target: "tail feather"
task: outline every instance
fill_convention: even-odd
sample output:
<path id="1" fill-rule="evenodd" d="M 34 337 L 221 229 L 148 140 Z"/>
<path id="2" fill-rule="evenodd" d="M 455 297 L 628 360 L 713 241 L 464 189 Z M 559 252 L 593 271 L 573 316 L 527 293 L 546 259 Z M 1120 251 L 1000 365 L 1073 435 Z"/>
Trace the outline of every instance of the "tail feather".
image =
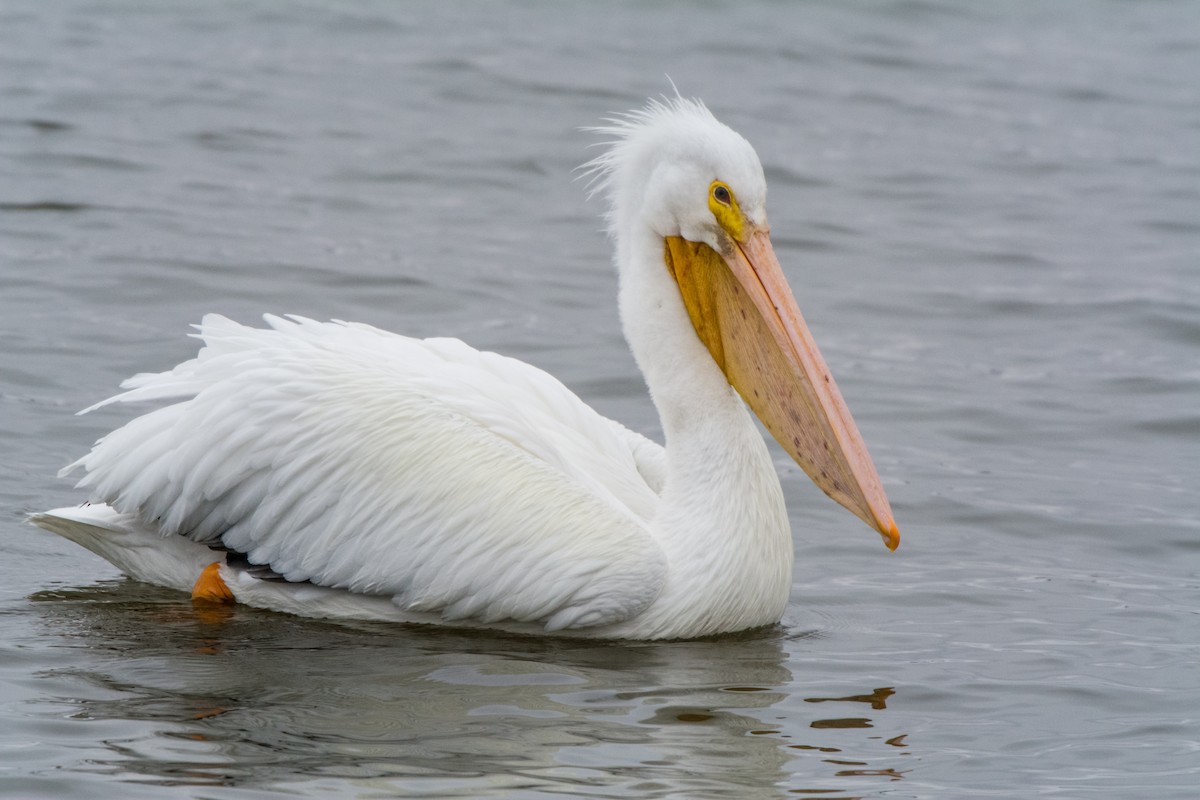
<path id="1" fill-rule="evenodd" d="M 28 518 L 31 523 L 65 538 L 95 553 L 135 579 L 184 591 L 190 591 L 200 570 L 215 561 L 224 561 L 224 554 L 177 535 L 163 535 L 128 514 L 123 514 L 105 504 L 90 504 L 77 507 L 66 507 L 33 514 Z"/>

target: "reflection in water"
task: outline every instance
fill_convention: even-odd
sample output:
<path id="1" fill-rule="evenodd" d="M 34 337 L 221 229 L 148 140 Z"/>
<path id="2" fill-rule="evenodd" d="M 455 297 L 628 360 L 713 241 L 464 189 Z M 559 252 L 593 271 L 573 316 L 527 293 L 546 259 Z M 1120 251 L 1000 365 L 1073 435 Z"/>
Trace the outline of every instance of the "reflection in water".
<path id="1" fill-rule="evenodd" d="M 39 593 L 33 606 L 67 637 L 83 641 L 84 663 L 43 675 L 68 686 L 71 696 L 51 701 L 74 707 L 74 719 L 137 722 L 136 733 L 91 743 L 103 749 L 69 768 L 164 785 L 216 785 L 315 791 L 319 787 L 403 796 L 467 796 L 510 790 L 604 793 L 637 796 L 770 797 L 785 792 L 834 791 L 833 778 L 855 778 L 860 792 L 870 779 L 895 781 L 902 773 L 871 762 L 876 734 L 868 717 L 800 721 L 780 706 L 796 693 L 779 630 L 712 641 L 658 644 L 581 642 L 426 628 L 316 622 L 237 606 L 219 615 L 196 615 L 185 597 L 131 582 L 118 582 L 85 589 Z M 894 689 L 881 687 L 862 695 L 809 698 L 811 703 L 851 703 L 882 712 Z M 817 733 L 836 737 L 836 745 L 797 739 Z M 904 749 L 902 734 L 886 743 Z"/>
<path id="2" fill-rule="evenodd" d="M 882 710 L 886 708 L 886 700 L 896 693 L 892 687 L 876 688 L 870 695 L 858 695 L 835 698 L 807 698 L 805 702 L 813 703 L 834 702 L 854 702 L 867 703 L 875 710 Z"/>

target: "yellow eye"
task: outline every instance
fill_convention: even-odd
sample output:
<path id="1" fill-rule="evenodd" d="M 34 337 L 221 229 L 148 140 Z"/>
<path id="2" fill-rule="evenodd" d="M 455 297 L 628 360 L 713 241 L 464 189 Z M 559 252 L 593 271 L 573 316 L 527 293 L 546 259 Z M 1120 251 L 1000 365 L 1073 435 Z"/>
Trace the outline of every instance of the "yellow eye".
<path id="1" fill-rule="evenodd" d="M 733 193 L 727 185 L 718 180 L 713 182 L 710 186 L 708 203 L 709 209 L 713 215 L 717 224 L 730 236 L 735 240 L 741 242 L 746 234 L 747 226 L 746 220 Z"/>

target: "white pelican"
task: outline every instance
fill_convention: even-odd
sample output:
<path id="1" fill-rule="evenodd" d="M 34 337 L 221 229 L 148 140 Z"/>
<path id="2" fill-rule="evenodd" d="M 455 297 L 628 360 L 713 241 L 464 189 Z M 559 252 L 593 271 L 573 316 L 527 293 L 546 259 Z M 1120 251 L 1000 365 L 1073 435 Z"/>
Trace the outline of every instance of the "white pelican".
<path id="1" fill-rule="evenodd" d="M 753 147 L 696 101 L 674 98 L 622 116 L 600 130 L 614 139 L 589 168 L 609 202 L 624 331 L 661 417 L 665 448 L 598 414 L 554 378 L 535 367 L 449 339 L 412 339 L 359 324 L 266 316 L 269 329 L 250 328 L 210 314 L 198 328 L 204 345 L 196 357 L 165 373 L 134 375 L 109 402 L 172 400 L 100 439 L 91 451 L 62 472 L 83 468 L 91 504 L 35 514 L 32 521 L 88 548 L 137 579 L 193 592 L 198 600 L 228 600 L 306 615 L 492 627 L 524 632 L 639 639 L 698 637 L 774 624 L 785 611 L 792 579 L 793 545 L 780 482 L 746 404 L 820 488 L 880 532 L 892 550 L 900 538 L 886 497 L 858 431 L 800 315 L 768 238 L 765 177 Z"/>

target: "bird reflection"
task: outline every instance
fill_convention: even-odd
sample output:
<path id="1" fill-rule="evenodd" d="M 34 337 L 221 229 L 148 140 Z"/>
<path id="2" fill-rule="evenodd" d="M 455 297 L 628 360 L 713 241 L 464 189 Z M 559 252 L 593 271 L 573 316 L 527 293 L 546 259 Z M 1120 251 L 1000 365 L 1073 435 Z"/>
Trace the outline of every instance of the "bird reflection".
<path id="1" fill-rule="evenodd" d="M 71 703 L 82 718 L 145 722 L 140 734 L 102 742 L 70 769 L 100 771 L 140 781 L 268 788 L 310 779 L 345 782 L 345 791 L 485 796 L 517 789 L 572 793 L 598 787 L 611 794 L 671 793 L 701 797 L 775 797 L 787 792 L 845 792 L 849 778 L 854 792 L 903 777 L 895 758 L 911 751 L 901 731 L 880 732 L 877 721 L 896 689 L 883 686 L 835 696 L 801 697 L 803 681 L 790 668 L 788 648 L 804 647 L 777 629 L 706 641 L 655 643 L 615 643 L 544 639 L 446 629 L 321 622 L 238 607 L 192 609 L 185 596 L 121 582 L 34 595 L 34 607 L 67 642 L 81 642 L 80 664 L 46 675 L 54 704 Z M 809 703 L 870 709 L 868 714 L 813 715 L 804 711 Z"/>
<path id="2" fill-rule="evenodd" d="M 828 698 L 817 697 L 813 698 L 806 698 L 804 702 L 813 703 L 836 702 L 854 702 L 867 703 L 875 710 L 882 710 L 886 708 L 886 702 L 888 698 L 895 694 L 895 690 L 891 687 L 876 688 L 872 693 L 865 695 L 857 695 L 844 697 Z"/>

